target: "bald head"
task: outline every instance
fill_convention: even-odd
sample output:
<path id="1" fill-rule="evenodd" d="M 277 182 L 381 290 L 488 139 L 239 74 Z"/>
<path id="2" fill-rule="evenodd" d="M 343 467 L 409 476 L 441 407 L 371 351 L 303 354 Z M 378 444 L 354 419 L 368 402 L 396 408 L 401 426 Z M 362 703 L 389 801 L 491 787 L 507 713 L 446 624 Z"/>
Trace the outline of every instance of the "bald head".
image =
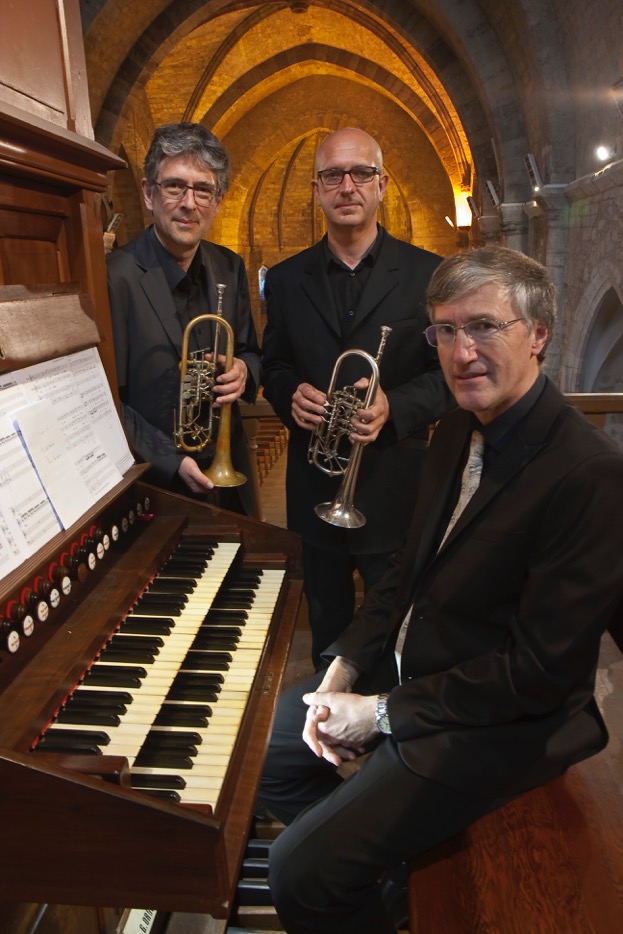
<path id="1" fill-rule="evenodd" d="M 365 163 L 382 169 L 382 154 L 380 146 L 370 134 L 358 128 L 347 127 L 336 131 L 325 138 L 318 146 L 315 158 L 315 173 L 331 163 L 331 156 L 336 150 L 345 155 L 350 151 L 357 153 L 367 152 L 368 157 Z"/>

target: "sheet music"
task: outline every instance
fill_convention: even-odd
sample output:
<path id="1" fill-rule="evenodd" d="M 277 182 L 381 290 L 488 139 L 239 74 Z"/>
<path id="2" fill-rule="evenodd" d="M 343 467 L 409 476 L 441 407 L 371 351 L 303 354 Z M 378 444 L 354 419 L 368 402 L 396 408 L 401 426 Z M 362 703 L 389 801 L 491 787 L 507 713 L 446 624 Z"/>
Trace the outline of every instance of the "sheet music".
<path id="1" fill-rule="evenodd" d="M 119 474 L 124 474 L 134 462 L 116 411 L 109 385 L 98 354 L 94 347 L 71 355 L 37 364 L 14 373 L 15 383 L 37 399 L 47 398 L 52 401 L 70 445 L 78 445 L 81 433 L 89 432 L 92 440 L 94 434 L 101 446 L 116 466 Z"/>
<path id="2" fill-rule="evenodd" d="M 41 547 L 63 527 L 68 527 L 102 496 L 122 479 L 122 475 L 134 462 L 118 417 L 99 355 L 95 348 L 0 375 L 0 579 Z"/>
<path id="3" fill-rule="evenodd" d="M 114 462 L 120 473 L 125 474 L 135 461 L 129 447 L 115 407 L 111 391 L 97 350 L 93 348 L 73 355 L 69 359 L 73 375 L 79 389 L 83 404 L 95 431 L 104 449 Z"/>
<path id="4" fill-rule="evenodd" d="M 51 504 L 63 527 L 68 529 L 98 498 L 92 495 L 75 458 L 75 454 L 66 443 L 60 420 L 56 415 L 50 399 L 43 399 L 13 413 L 11 418 Z"/>
<path id="5" fill-rule="evenodd" d="M 41 547 L 61 529 L 60 523 L 39 480 L 26 451 L 10 419 L 5 416 L 0 419 L 0 579 Z"/>

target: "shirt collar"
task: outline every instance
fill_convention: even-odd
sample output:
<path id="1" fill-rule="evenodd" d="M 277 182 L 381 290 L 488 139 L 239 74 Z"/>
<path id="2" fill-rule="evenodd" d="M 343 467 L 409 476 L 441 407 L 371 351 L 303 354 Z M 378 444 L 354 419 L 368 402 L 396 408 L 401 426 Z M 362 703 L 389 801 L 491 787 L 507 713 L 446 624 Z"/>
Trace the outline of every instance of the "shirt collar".
<path id="1" fill-rule="evenodd" d="M 186 272 L 166 249 L 159 240 L 152 225 L 150 233 L 155 252 L 168 284 L 172 292 L 185 280 L 190 284 L 198 281 L 204 267 L 201 250 L 198 248 L 192 260 L 188 271 Z"/>
<path id="2" fill-rule="evenodd" d="M 528 413 L 536 403 L 546 385 L 546 376 L 541 371 L 532 386 L 516 403 L 487 425 L 480 425 L 475 418 L 474 427 L 481 431 L 487 444 L 499 452 L 506 446 L 514 430 L 519 423 Z"/>
<path id="3" fill-rule="evenodd" d="M 328 237 L 326 233 L 321 241 L 322 245 L 324 262 L 327 269 L 330 269 L 332 263 L 341 268 L 346 269 L 350 272 L 359 269 L 363 265 L 373 266 L 380 252 L 384 237 L 384 228 L 377 224 L 377 234 L 374 240 L 354 270 L 349 267 L 332 252 L 328 244 Z"/>

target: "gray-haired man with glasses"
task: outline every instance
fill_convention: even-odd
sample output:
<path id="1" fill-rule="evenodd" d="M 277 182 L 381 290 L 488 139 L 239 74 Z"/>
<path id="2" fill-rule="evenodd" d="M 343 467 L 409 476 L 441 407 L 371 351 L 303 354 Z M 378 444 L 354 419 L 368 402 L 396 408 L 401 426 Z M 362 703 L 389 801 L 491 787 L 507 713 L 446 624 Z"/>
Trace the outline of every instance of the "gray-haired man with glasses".
<path id="1" fill-rule="evenodd" d="M 544 783 L 603 748 L 609 738 L 593 696 L 600 637 L 619 615 L 623 593 L 623 457 L 606 436 L 569 404 L 539 367 L 555 324 L 555 291 L 546 269 L 523 254 L 492 245 L 447 258 L 433 273 L 428 292 L 431 324 L 426 333 L 437 343 L 443 371 L 460 407 L 441 417 L 420 472 L 418 500 L 403 551 L 395 556 L 385 577 L 369 593 L 350 625 L 324 653 L 329 667 L 281 698 L 268 753 L 260 797 L 264 806 L 289 825 L 271 847 L 269 882 L 279 917 L 287 934 L 394 934 L 397 924 L 384 903 L 383 871 L 398 875 L 400 866 L 525 790 Z M 367 752 L 367 759 L 345 779 L 336 767 Z"/>
<path id="2" fill-rule="evenodd" d="M 270 269 L 266 278 L 267 326 L 263 338 L 265 395 L 290 431 L 287 473 L 288 526 L 303 536 L 305 590 L 312 634 L 312 658 L 318 667 L 322 651 L 350 621 L 355 606 L 354 570 L 358 571 L 367 590 L 384 572 L 388 557 L 401 544 L 416 495 L 415 477 L 426 446 L 429 426 L 452 404 L 435 352 L 424 339 L 426 285 L 441 257 L 392 237 L 376 220 L 388 183 L 379 144 L 367 133 L 357 128 L 345 128 L 329 135 L 317 148 L 311 188 L 326 220 L 326 234 L 319 242 Z M 380 385 L 373 405 L 353 417 L 351 440 L 364 446 L 355 493 L 355 505 L 367 519 L 363 528 L 338 528 L 322 521 L 315 513 L 316 504 L 333 501 L 341 478 L 328 476 L 307 460 L 311 434 L 322 419 L 327 390 L 336 361 L 343 351 L 354 349 L 376 356 L 383 324 L 392 327 L 380 367 Z M 351 356 L 348 366 L 340 368 L 338 388 L 369 378 L 371 371 Z"/>
<path id="3" fill-rule="evenodd" d="M 162 126 L 155 133 L 145 160 L 142 191 L 145 204 L 153 216 L 153 225 L 136 239 L 107 257 L 109 291 L 119 385 L 125 427 L 137 460 L 152 463 L 148 478 L 152 483 L 182 492 L 202 495 L 228 508 L 257 515 L 253 483 L 231 490 L 212 491 L 212 482 L 201 472 L 212 462 L 214 444 L 194 456 L 177 450 L 173 438 L 175 409 L 179 409 L 179 367 L 184 328 L 197 316 L 217 311 L 217 282 L 226 284 L 221 304 L 224 317 L 232 326 L 235 338 L 234 359 L 231 368 L 218 376 L 214 394 L 216 408 L 242 398 L 252 402 L 260 382 L 259 349 L 251 313 L 247 278 L 243 260 L 234 252 L 206 240 L 228 187 L 229 157 L 221 142 L 200 124 L 182 123 Z M 251 464 L 239 414 L 235 405 L 232 411 L 232 461 L 237 470 L 249 477 Z M 192 328 L 190 350 L 211 349 L 214 328 L 211 322 Z"/>

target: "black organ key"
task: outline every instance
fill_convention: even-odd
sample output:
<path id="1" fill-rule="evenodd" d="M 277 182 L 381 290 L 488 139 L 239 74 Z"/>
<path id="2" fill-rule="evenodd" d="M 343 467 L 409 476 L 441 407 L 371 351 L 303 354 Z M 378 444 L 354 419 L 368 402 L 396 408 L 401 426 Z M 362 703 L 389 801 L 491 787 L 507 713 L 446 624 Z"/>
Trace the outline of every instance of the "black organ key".
<path id="1" fill-rule="evenodd" d="M 151 594 L 145 591 L 138 599 L 135 603 L 132 611 L 136 613 L 141 612 L 153 613 L 155 615 L 166 615 L 179 616 L 188 598 L 182 595 Z"/>
<path id="2" fill-rule="evenodd" d="M 52 752 L 76 755 L 102 755 L 102 750 L 97 744 L 91 743 L 74 741 L 70 747 L 66 741 L 54 739 L 50 730 L 43 739 L 34 747 L 33 752 L 48 753 Z"/>
<path id="3" fill-rule="evenodd" d="M 195 557 L 173 557 L 165 564 L 159 573 L 162 577 L 171 576 L 187 576 L 192 573 L 200 577 L 208 566 L 209 561 Z"/>
<path id="4" fill-rule="evenodd" d="M 178 804 L 181 800 L 181 797 L 179 793 L 173 790 L 167 790 L 159 788 L 153 789 L 145 788 L 141 789 L 142 793 L 156 798 L 172 801 Z"/>
<path id="5" fill-rule="evenodd" d="M 172 746 L 176 745 L 197 746 L 201 745 L 202 741 L 202 737 L 199 732 L 192 730 L 178 730 L 172 731 L 152 729 L 147 736 L 144 742 L 156 746 Z"/>
<path id="6" fill-rule="evenodd" d="M 91 691 L 87 688 L 82 687 L 78 687 L 71 696 L 70 700 L 83 706 L 90 704 L 97 706 L 103 704 L 123 707 L 132 703 L 133 697 L 131 693 L 124 691 Z"/>
<path id="7" fill-rule="evenodd" d="M 108 745 L 110 741 L 110 737 L 106 732 L 99 730 L 67 730 L 60 728 L 55 728 L 46 731 L 37 745 L 49 746 L 51 744 L 63 745 L 68 751 L 73 749 L 74 746 L 80 744 L 88 744 L 99 747 Z"/>
<path id="8" fill-rule="evenodd" d="M 87 685 L 107 687 L 140 687 L 141 681 L 146 677 L 146 672 L 145 668 L 137 666 L 128 666 L 98 665 L 96 662 L 86 674 L 83 679 L 83 683 Z"/>
<path id="9" fill-rule="evenodd" d="M 210 716 L 212 715 L 212 708 L 207 705 L 200 705 L 164 704 L 157 715 L 154 721 L 154 726 L 166 726 L 195 727 L 205 729 L 208 725 Z"/>
<path id="10" fill-rule="evenodd" d="M 122 704 L 110 703 L 103 699 L 97 705 L 91 702 L 83 703 L 78 699 L 76 693 L 69 698 L 61 709 L 63 711 L 73 711 L 87 715 L 96 713 L 113 716 L 120 716 L 126 713 L 128 708 L 128 704 Z"/>
<path id="11" fill-rule="evenodd" d="M 169 636 L 175 624 L 174 620 L 169 617 L 159 617 L 155 616 L 143 617 L 136 617 L 128 616 L 121 625 L 119 632 L 135 633 L 154 634 Z"/>
<path id="12" fill-rule="evenodd" d="M 190 649 L 197 650 L 204 649 L 227 652 L 235 652 L 240 637 L 225 637 L 212 632 L 197 635 Z"/>
<path id="13" fill-rule="evenodd" d="M 151 788 L 160 789 L 184 789 L 186 786 L 186 781 L 180 776 L 173 773 L 169 775 L 161 775 L 131 774 L 131 787 L 145 789 Z"/>
<path id="14" fill-rule="evenodd" d="M 228 609 L 229 608 L 233 610 L 246 609 L 251 609 L 253 601 L 249 599 L 238 598 L 233 596 L 228 596 L 226 595 L 222 597 L 218 595 L 212 607 L 216 610 Z"/>
<path id="15" fill-rule="evenodd" d="M 193 765 L 192 757 L 174 753 L 176 751 L 164 751 L 150 752 L 141 750 L 135 760 L 134 765 L 138 768 L 158 768 L 180 770 L 191 770 Z"/>
<path id="16" fill-rule="evenodd" d="M 143 665 L 148 665 L 153 664 L 157 652 L 149 652 L 143 649 L 132 647 L 125 648 L 119 647 L 115 648 L 111 647 L 102 652 L 100 656 L 101 661 L 113 663 L 131 663 Z"/>
<path id="17" fill-rule="evenodd" d="M 227 652 L 197 651 L 191 650 L 187 655 L 179 671 L 184 672 L 190 670 L 194 670 L 212 672 L 225 672 L 229 669 L 232 659 L 232 654 Z"/>
<path id="18" fill-rule="evenodd" d="M 91 708 L 83 709 L 77 709 L 71 706 L 60 711 L 56 718 L 56 722 L 61 723 L 83 724 L 107 726 L 117 726 L 121 723 L 121 718 L 119 714 L 104 710 L 99 710 Z"/>
<path id="19" fill-rule="evenodd" d="M 161 739 L 148 737 L 141 747 L 139 754 L 143 753 L 152 755 L 156 755 L 160 753 L 193 758 L 197 755 L 197 746 L 178 740 L 174 734 L 165 734 Z"/>
<path id="20" fill-rule="evenodd" d="M 147 605 L 163 603 L 169 603 L 178 609 L 182 609 L 188 601 L 188 597 L 186 593 L 169 592 L 163 593 L 153 592 L 149 590 L 145 590 L 138 598 L 137 603 L 143 603 Z"/>
<path id="21" fill-rule="evenodd" d="M 171 594 L 181 594 L 186 595 L 192 592 L 196 587 L 196 580 L 188 578 L 175 578 L 157 577 L 152 581 L 147 589 L 146 593 Z"/>
<path id="22" fill-rule="evenodd" d="M 206 615 L 204 622 L 207 625 L 233 625 L 244 626 L 248 617 L 248 613 L 244 610 L 237 611 L 236 609 L 226 610 L 220 609 L 218 610 L 211 608 Z"/>
<path id="23" fill-rule="evenodd" d="M 188 701 L 198 701 L 208 703 L 216 703 L 218 699 L 218 691 L 212 687 L 199 684 L 174 684 L 169 691 L 167 695 L 167 700 Z"/>

